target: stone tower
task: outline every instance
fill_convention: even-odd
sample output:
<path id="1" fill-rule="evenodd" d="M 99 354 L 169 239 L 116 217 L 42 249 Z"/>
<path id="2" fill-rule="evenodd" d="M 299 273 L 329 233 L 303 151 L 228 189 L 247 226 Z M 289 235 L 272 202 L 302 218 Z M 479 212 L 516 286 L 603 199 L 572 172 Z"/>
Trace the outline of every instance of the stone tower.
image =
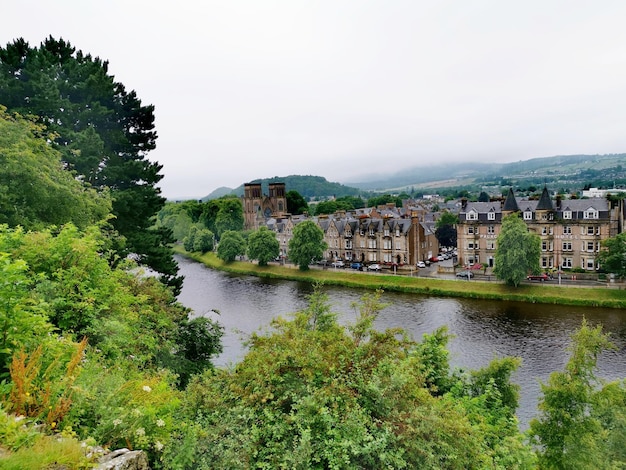
<path id="1" fill-rule="evenodd" d="M 244 229 L 257 229 L 266 223 L 267 219 L 272 218 L 281 217 L 285 215 L 287 211 L 286 191 L 284 183 L 269 183 L 269 195 L 262 194 L 262 185 L 259 183 L 246 183 L 244 186 L 244 194 L 242 202 L 244 214 Z"/>

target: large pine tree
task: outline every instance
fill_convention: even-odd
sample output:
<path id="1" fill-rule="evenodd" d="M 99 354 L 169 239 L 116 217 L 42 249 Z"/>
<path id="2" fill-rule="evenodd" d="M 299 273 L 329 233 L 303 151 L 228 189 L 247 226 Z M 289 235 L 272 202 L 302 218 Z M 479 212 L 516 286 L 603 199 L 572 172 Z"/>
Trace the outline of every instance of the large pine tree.
<path id="1" fill-rule="evenodd" d="M 108 73 L 108 62 L 76 50 L 69 42 L 49 37 L 36 49 L 20 38 L 0 49 L 0 104 L 6 106 L 10 112 L 35 115 L 39 121 L 57 134 L 53 144 L 60 151 L 68 169 L 75 172 L 79 178 L 99 189 L 110 188 L 113 204 L 113 226 L 126 240 L 126 251 L 138 254 L 140 262 L 162 274 L 164 282 L 179 290 L 183 280 L 177 276 L 178 268 L 167 245 L 173 240 L 169 229 L 152 229 L 154 217 L 166 202 L 156 185 L 162 178 L 161 165 L 146 158 L 149 151 L 155 149 L 157 136 L 154 124 L 154 106 L 143 105 L 134 91 L 128 91 Z"/>

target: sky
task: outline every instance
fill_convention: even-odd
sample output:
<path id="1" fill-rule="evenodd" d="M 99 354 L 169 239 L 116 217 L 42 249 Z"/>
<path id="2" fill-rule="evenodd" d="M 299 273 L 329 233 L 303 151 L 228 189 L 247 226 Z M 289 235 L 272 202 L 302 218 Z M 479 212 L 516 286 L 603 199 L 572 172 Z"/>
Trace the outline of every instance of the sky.
<path id="1" fill-rule="evenodd" d="M 109 72 L 129 90 L 135 90 L 143 105 L 155 105 L 157 147 L 148 158 L 163 165 L 161 191 L 169 199 L 201 198 L 221 186 L 234 188 L 253 179 L 292 175 L 316 175 L 341 183 L 365 181 L 418 166 L 471 161 L 508 162 L 558 155 L 625 153 L 626 149 L 626 3 L 622 0 L 408 0 L 176 0 L 23 0 L 4 3 L 1 10 L 0 44 L 4 46 L 21 36 L 35 48 L 49 35 L 67 40 L 78 49 L 109 62 Z"/>

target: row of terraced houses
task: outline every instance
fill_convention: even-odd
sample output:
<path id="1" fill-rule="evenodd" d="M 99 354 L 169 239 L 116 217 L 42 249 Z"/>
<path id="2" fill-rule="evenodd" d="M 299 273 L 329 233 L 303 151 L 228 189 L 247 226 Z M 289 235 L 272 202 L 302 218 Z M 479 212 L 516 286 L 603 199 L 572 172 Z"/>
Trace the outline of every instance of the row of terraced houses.
<path id="1" fill-rule="evenodd" d="M 503 217 L 518 211 L 530 230 L 540 236 L 542 253 L 540 263 L 544 269 L 581 268 L 591 271 L 598 268 L 597 256 L 603 240 L 618 234 L 623 226 L 624 212 L 622 204 L 611 204 L 606 198 L 596 197 L 581 199 L 552 199 L 545 187 L 539 199 L 516 197 L 511 189 L 505 199 L 488 202 L 470 202 L 464 199 L 448 208 L 458 216 L 457 241 L 458 263 L 464 266 L 479 264 L 493 268 L 497 241 Z M 326 259 L 413 266 L 438 254 L 440 250 L 434 231 L 438 213 L 431 211 L 429 202 L 404 200 L 402 209 L 391 205 L 340 212 L 330 215 L 311 218 L 303 215 L 293 216 L 286 213 L 285 186 L 281 183 L 270 184 L 269 196 L 261 193 L 261 184 L 246 184 L 242 201 L 246 228 L 251 229 L 264 225 L 274 231 L 279 242 L 281 255 L 288 258 L 288 247 L 295 225 L 304 220 L 314 220 L 323 231 L 327 249 L 324 255 Z"/>

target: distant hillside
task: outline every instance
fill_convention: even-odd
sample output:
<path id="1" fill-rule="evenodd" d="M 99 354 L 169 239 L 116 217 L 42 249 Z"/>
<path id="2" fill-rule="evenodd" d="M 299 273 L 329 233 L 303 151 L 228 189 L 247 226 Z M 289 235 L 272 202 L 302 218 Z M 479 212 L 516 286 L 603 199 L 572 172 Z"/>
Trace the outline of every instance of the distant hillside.
<path id="1" fill-rule="evenodd" d="M 607 155 L 578 155 L 543 157 L 505 164 L 463 163 L 451 163 L 436 165 L 413 167 L 377 180 L 346 184 L 366 190 L 391 191 L 408 188 L 421 189 L 441 187 L 456 187 L 474 184 L 497 184 L 505 180 L 507 184 L 565 184 L 582 186 L 588 184 L 599 186 L 603 180 L 609 179 L 618 184 L 626 177 L 622 168 L 626 168 L 626 154 L 609 154 Z"/>
<path id="2" fill-rule="evenodd" d="M 353 196 L 358 195 L 361 191 L 357 188 L 346 186 L 339 183 L 327 181 L 324 177 L 307 175 L 306 176 L 294 175 L 282 177 L 277 176 L 270 178 L 253 180 L 249 183 L 261 183 L 263 191 L 266 195 L 269 191 L 269 183 L 285 183 L 287 191 L 295 190 L 307 199 L 315 197 L 348 196 Z M 244 184 L 234 189 L 222 187 L 201 199 L 204 201 L 221 197 L 228 194 L 233 194 L 239 196 L 243 196 L 244 192 Z"/>
<path id="3" fill-rule="evenodd" d="M 462 163 L 451 163 L 436 165 L 427 165 L 408 168 L 377 180 L 362 182 L 346 182 L 346 184 L 364 190 L 384 190 L 390 188 L 395 188 L 411 186 L 421 187 L 435 181 L 444 181 L 479 177 L 492 170 L 496 167 L 501 167 L 501 164 L 489 164 L 469 162 Z"/>
<path id="4" fill-rule="evenodd" d="M 320 176 L 303 176 L 295 175 L 255 180 L 251 182 L 262 184 L 263 190 L 267 194 L 269 182 L 284 182 L 288 191 L 295 190 L 306 198 L 337 196 L 338 197 L 359 195 L 363 192 L 400 192 L 408 189 L 427 190 L 438 188 L 464 187 L 472 185 L 513 185 L 544 184 L 575 188 L 587 185 L 600 187 L 609 183 L 626 186 L 626 154 L 611 154 L 607 155 L 578 155 L 543 157 L 505 164 L 466 162 L 411 167 L 378 179 L 359 182 L 330 182 Z M 215 199 L 228 194 L 243 195 L 244 184 L 234 189 L 222 187 L 207 195 L 203 200 Z"/>

